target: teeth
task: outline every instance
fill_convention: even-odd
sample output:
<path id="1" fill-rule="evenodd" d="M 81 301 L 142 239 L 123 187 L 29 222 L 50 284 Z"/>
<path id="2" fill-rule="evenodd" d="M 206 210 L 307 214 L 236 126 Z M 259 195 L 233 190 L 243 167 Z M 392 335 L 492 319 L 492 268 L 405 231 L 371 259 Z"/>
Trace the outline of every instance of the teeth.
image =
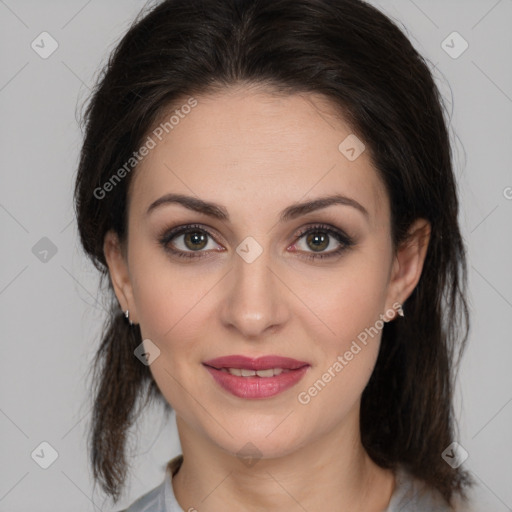
<path id="1" fill-rule="evenodd" d="M 254 370 L 234 368 L 222 368 L 222 371 L 229 373 L 236 376 L 249 377 L 255 376 L 264 377 L 270 377 L 274 376 L 279 375 L 284 372 L 288 372 L 290 370 L 285 370 L 281 368 L 274 368 L 263 370 Z"/>
<path id="2" fill-rule="evenodd" d="M 260 377 L 272 377 L 274 374 L 274 369 L 269 369 L 265 370 L 260 370 L 256 371 L 256 374 Z"/>

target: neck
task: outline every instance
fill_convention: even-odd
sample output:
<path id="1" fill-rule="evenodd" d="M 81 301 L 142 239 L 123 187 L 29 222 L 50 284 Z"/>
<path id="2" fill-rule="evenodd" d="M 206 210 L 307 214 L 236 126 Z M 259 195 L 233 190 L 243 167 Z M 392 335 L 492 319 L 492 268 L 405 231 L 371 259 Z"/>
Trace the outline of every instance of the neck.
<path id="1" fill-rule="evenodd" d="M 272 458 L 262 458 L 250 464 L 212 444 L 207 438 L 188 428 L 178 416 L 177 421 L 183 453 L 183 464 L 173 479 L 173 487 L 177 499 L 183 509 L 210 512 L 221 510 L 278 511 L 301 508 L 310 512 L 332 510 L 334 502 L 339 511 L 381 512 L 387 507 L 394 489 L 394 477 L 391 471 L 380 468 L 368 456 L 360 441 L 358 421 L 348 424 L 286 455 Z"/>

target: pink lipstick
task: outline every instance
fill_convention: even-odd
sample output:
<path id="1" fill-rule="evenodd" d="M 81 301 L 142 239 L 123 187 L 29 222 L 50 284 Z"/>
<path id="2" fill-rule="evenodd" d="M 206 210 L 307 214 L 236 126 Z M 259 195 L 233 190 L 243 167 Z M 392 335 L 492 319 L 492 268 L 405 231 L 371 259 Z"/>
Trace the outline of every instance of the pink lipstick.
<path id="1" fill-rule="evenodd" d="M 309 363 L 286 357 L 272 355 L 264 356 L 254 359 L 239 355 L 218 357 L 202 363 L 218 384 L 224 389 L 237 397 L 251 399 L 260 399 L 274 396 L 290 388 L 300 381 L 310 367 Z"/>

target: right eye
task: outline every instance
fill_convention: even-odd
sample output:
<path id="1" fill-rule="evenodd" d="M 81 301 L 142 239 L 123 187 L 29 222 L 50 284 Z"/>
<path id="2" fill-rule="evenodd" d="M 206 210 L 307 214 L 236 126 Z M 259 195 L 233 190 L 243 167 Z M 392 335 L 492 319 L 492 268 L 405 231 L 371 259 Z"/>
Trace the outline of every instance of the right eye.
<path id="1" fill-rule="evenodd" d="M 205 257 L 200 254 L 206 251 L 202 249 L 208 249 L 208 239 L 213 240 L 213 235 L 206 229 L 198 225 L 183 225 L 165 232 L 160 236 L 159 241 L 165 250 L 176 256 L 186 258 Z M 219 252 L 225 248 L 218 249 L 220 246 L 213 244 L 209 249 Z"/>

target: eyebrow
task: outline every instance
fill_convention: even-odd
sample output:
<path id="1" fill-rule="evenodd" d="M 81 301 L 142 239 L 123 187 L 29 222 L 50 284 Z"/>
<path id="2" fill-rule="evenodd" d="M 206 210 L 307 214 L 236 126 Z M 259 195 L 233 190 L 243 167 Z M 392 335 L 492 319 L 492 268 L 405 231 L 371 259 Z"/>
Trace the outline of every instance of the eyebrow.
<path id="1" fill-rule="evenodd" d="M 353 207 L 362 213 L 368 219 L 370 214 L 360 203 L 353 199 L 339 194 L 335 194 L 300 203 L 295 203 L 283 210 L 280 215 L 280 222 L 289 221 L 306 214 L 335 204 Z M 149 207 L 146 213 L 147 215 L 156 209 L 164 205 L 173 204 L 179 204 L 188 209 L 223 221 L 229 221 L 229 215 L 226 209 L 222 206 L 212 202 L 208 202 L 195 197 L 171 193 L 163 196 L 153 202 Z"/>

